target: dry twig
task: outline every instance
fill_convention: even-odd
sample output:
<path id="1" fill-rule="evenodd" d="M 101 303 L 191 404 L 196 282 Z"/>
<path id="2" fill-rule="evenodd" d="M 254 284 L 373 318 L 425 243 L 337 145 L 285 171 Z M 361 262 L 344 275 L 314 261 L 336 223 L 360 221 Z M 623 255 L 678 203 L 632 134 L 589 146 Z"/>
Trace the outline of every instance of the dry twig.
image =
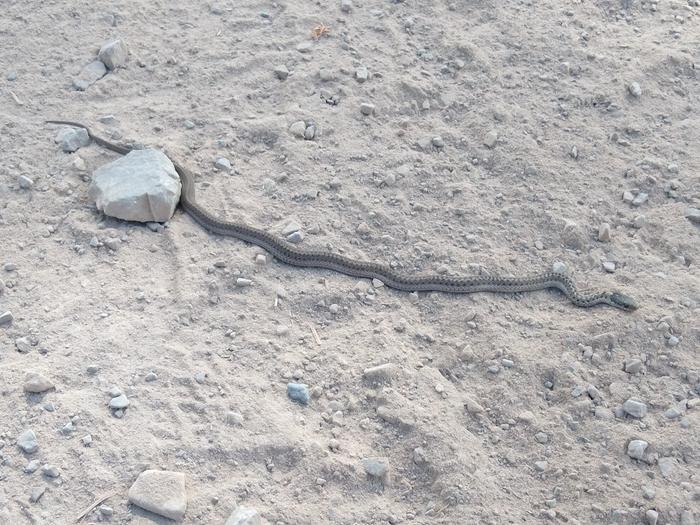
<path id="1" fill-rule="evenodd" d="M 84 511 L 76 518 L 75 523 L 78 524 L 82 522 L 88 514 L 98 506 L 111 497 L 117 494 L 119 491 L 113 491 L 102 496 L 97 499 Z"/>
<path id="2" fill-rule="evenodd" d="M 330 32 L 330 28 L 323 23 L 319 23 L 312 29 L 311 33 L 313 40 L 318 40 L 324 35 L 328 35 Z"/>

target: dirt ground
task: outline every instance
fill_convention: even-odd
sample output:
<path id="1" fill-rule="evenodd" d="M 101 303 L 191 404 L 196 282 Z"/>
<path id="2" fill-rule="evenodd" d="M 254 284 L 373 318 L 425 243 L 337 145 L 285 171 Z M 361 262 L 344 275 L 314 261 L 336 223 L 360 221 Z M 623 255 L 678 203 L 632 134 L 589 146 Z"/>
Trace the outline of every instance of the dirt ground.
<path id="1" fill-rule="evenodd" d="M 0 10 L 0 311 L 14 317 L 0 326 L 0 524 L 71 524 L 95 501 L 109 495 L 82 523 L 146 524 L 171 522 L 128 503 L 127 491 L 143 469 L 166 469 L 186 474 L 187 524 L 223 524 L 238 505 L 253 507 L 268 524 L 467 524 L 537 523 L 700 524 L 700 229 L 691 212 L 700 206 L 700 127 L 699 108 L 700 1 L 482 0 L 225 1 L 163 0 L 43 2 L 5 0 Z M 261 248 L 208 233 L 179 209 L 163 230 L 101 216 L 87 195 L 91 172 L 119 156 L 92 144 L 68 155 L 53 141 L 59 128 L 42 123 L 49 118 L 80 120 L 108 139 L 157 146 L 196 174 L 198 200 L 220 215 L 281 233 L 297 222 L 305 245 L 388 263 L 408 273 L 533 275 L 563 263 L 581 287 L 621 290 L 640 302 L 633 314 L 609 307 L 578 309 L 557 291 L 496 295 L 407 294 L 327 271 L 298 269 L 256 258 Z M 105 42 L 121 37 L 129 49 L 128 61 L 81 92 L 72 83 Z M 55 386 L 44 393 L 25 393 L 26 374 L 40 372 Z M 306 407 L 287 397 L 287 382 L 307 384 L 313 397 Z M 110 390 L 117 387 L 131 402 L 121 418 L 109 411 Z M 39 450 L 25 454 L 16 441 L 28 428 L 35 433 Z M 379 477 L 366 473 L 367 458 L 379 458 L 389 471 Z M 309 141 L 289 131 L 298 120 L 316 129 Z M 330 30 L 315 40 L 310 33 L 321 22 Z M 214 167 L 222 156 L 232 163 L 229 172 Z"/>

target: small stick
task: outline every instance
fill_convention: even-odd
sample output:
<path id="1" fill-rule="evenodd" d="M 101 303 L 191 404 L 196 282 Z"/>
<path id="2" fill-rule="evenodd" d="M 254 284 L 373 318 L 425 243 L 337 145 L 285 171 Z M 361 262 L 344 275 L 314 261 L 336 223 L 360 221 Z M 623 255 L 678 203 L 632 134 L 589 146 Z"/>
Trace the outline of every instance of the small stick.
<path id="1" fill-rule="evenodd" d="M 22 106 L 23 104 L 23 103 L 17 96 L 13 91 L 9 91 L 9 92 L 11 96 L 18 105 Z"/>
<path id="2" fill-rule="evenodd" d="M 99 505 L 111 497 L 117 494 L 119 491 L 112 491 L 111 493 L 107 493 L 96 500 L 84 511 L 76 518 L 75 523 L 78 524 L 82 522 L 87 515 Z"/>
<path id="3" fill-rule="evenodd" d="M 321 340 L 315 328 L 311 325 L 309 325 L 309 327 L 312 333 L 317 344 L 317 345 L 321 346 L 322 344 Z"/>

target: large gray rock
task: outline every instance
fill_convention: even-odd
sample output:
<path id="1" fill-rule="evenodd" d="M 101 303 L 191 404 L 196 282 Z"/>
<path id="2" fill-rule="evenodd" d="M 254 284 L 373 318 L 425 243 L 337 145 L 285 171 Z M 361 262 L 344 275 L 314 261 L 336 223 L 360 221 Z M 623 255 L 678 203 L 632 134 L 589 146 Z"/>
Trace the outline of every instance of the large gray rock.
<path id="1" fill-rule="evenodd" d="M 95 200 L 97 208 L 107 215 L 125 220 L 143 222 L 163 222 L 170 219 L 180 198 L 181 184 L 172 162 L 160 151 L 151 149 L 133 151 L 122 157 L 99 168 L 94 172 L 88 195 Z"/>
<path id="2" fill-rule="evenodd" d="M 180 521 L 184 518 L 187 505 L 187 500 L 185 486 L 185 474 L 170 471 L 146 470 L 140 474 L 128 491 L 128 501 L 142 508 L 173 520 Z"/>
<path id="3" fill-rule="evenodd" d="M 257 510 L 252 508 L 240 506 L 231 514 L 225 523 L 225 525 L 263 525 L 259 514 Z"/>
<path id="4" fill-rule="evenodd" d="M 124 65 L 126 61 L 128 53 L 126 45 L 122 40 L 117 39 L 106 43 L 102 46 L 98 54 L 98 58 L 108 69 L 113 70 Z"/>

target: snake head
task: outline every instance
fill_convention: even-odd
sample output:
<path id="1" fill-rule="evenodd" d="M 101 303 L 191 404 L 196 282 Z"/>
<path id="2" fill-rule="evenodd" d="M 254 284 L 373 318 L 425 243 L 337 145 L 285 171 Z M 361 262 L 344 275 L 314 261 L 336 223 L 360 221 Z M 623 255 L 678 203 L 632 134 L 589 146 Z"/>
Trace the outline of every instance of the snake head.
<path id="1" fill-rule="evenodd" d="M 619 292 L 611 292 L 608 296 L 609 304 L 616 307 L 626 311 L 632 311 L 636 310 L 639 306 L 637 302 L 632 298 L 626 295 Z"/>

